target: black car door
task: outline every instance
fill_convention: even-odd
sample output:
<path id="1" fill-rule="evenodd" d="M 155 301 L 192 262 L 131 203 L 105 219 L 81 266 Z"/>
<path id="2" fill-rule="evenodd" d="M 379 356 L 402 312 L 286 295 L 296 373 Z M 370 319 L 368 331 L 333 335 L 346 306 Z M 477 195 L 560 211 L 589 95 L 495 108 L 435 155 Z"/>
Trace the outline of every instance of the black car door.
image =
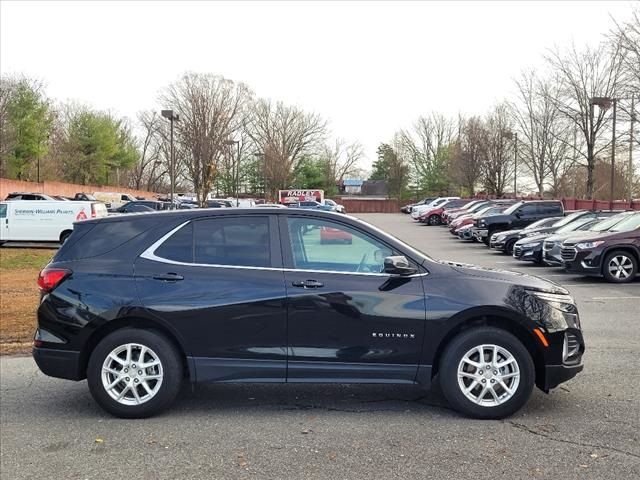
<path id="1" fill-rule="evenodd" d="M 188 350 L 186 353 L 195 368 L 198 381 L 214 380 L 227 381 L 259 379 L 263 381 L 286 381 L 286 328 L 285 291 L 277 223 L 276 219 L 266 215 L 216 215 L 185 223 L 158 241 L 142 254 L 135 264 L 136 283 L 141 301 L 145 308 L 175 330 Z"/>
<path id="2" fill-rule="evenodd" d="M 288 331 L 288 368 L 287 381 L 411 382 L 415 380 L 423 343 L 425 324 L 425 299 L 422 282 L 423 270 L 409 277 L 393 277 L 382 272 L 384 257 L 399 254 L 383 242 L 362 230 L 336 220 L 327 220 L 303 214 L 281 215 L 280 227 L 285 265 L 285 283 L 287 291 Z"/>
<path id="3" fill-rule="evenodd" d="M 529 203 L 521 206 L 515 213 L 515 218 L 512 223 L 514 229 L 519 229 L 523 228 L 537 220 L 541 217 L 538 208 L 537 204 L 533 203 Z"/>

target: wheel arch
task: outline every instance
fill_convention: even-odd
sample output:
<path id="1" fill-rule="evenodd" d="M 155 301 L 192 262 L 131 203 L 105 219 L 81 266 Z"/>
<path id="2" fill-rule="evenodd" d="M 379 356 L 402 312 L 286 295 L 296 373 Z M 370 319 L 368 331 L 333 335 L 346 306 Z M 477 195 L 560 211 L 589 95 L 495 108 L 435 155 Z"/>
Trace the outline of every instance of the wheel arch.
<path id="1" fill-rule="evenodd" d="M 526 320 L 519 319 L 517 314 L 513 314 L 500 310 L 486 309 L 482 311 L 474 310 L 463 312 L 457 320 L 456 324 L 442 337 L 436 349 L 433 358 L 431 373 L 432 379 L 439 371 L 439 363 L 445 349 L 456 336 L 463 332 L 476 327 L 490 326 L 504 330 L 515 336 L 525 347 L 529 351 L 535 367 L 535 381 L 538 386 L 544 385 L 545 375 L 545 363 L 543 349 L 532 330 L 536 327 L 532 323 L 530 328 L 525 324 Z"/>
<path id="2" fill-rule="evenodd" d="M 72 234 L 73 230 L 71 229 L 66 229 L 62 231 L 59 236 L 59 241 L 62 242 L 65 236 Z"/>
<path id="3" fill-rule="evenodd" d="M 635 259 L 638 265 L 640 266 L 640 249 L 630 244 L 623 244 L 621 245 L 613 245 L 608 247 L 603 251 L 601 255 L 601 260 L 602 258 L 600 269 L 601 273 L 605 272 L 604 271 L 605 265 L 605 260 L 607 256 L 614 252 L 619 251 L 630 253 Z"/>
<path id="4" fill-rule="evenodd" d="M 141 317 L 121 317 L 105 323 L 92 332 L 80 353 L 80 371 L 85 378 L 86 375 L 89 359 L 96 346 L 108 335 L 118 330 L 125 328 L 138 328 L 148 330 L 154 330 L 158 332 L 171 342 L 178 351 L 184 367 L 184 376 L 195 382 L 195 372 L 192 364 L 189 360 L 185 349 L 174 332 L 159 322 Z"/>

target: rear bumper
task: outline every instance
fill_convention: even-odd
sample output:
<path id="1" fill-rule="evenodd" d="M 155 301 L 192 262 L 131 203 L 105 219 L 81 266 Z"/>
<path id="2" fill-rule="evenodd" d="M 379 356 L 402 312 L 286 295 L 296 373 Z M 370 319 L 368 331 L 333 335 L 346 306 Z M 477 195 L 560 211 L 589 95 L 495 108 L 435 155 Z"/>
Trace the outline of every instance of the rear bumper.
<path id="1" fill-rule="evenodd" d="M 80 367 L 80 352 L 73 351 L 34 347 L 32 352 L 34 360 L 42 372 L 46 375 L 53 377 L 74 380 L 82 380 L 85 376 Z"/>
<path id="2" fill-rule="evenodd" d="M 542 389 L 548 391 L 569 380 L 583 370 L 584 366 L 582 363 L 577 365 L 547 365 L 545 368 L 545 384 Z"/>

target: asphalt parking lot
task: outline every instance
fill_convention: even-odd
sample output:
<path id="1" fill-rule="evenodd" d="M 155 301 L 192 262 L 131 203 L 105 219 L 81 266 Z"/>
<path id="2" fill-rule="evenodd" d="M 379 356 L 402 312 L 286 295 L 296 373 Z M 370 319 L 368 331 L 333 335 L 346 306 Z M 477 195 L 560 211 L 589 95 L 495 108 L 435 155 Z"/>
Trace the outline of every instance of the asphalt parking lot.
<path id="1" fill-rule="evenodd" d="M 565 274 L 557 269 L 531 266 L 490 251 L 481 244 L 462 245 L 443 228 L 413 224 L 407 215 L 369 215 L 360 216 L 437 258 L 521 271 L 545 277 L 566 286 L 577 300 L 586 337 L 585 371 L 548 395 L 536 390 L 526 407 L 516 415 L 503 421 L 478 421 L 464 418 L 448 408 L 437 388 L 427 393 L 416 387 L 296 385 L 206 385 L 193 392 L 186 387 L 172 409 L 155 418 L 130 421 L 111 418 L 95 405 L 84 382 L 75 383 L 42 376 L 30 357 L 3 357 L 0 362 L 0 476 L 4 479 L 47 477 L 68 479 L 155 478 L 357 479 L 364 478 L 475 478 L 631 479 L 640 477 L 640 280 L 624 285 L 611 285 L 599 280 Z"/>

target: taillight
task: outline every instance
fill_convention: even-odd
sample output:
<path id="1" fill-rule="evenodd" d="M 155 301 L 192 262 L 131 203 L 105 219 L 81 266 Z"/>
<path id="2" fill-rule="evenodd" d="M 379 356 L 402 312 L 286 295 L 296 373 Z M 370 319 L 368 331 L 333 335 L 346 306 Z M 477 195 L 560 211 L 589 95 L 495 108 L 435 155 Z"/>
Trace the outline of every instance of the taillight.
<path id="1" fill-rule="evenodd" d="M 45 267 L 39 274 L 37 283 L 41 290 L 45 292 L 50 292 L 63 280 L 73 272 L 67 269 L 57 268 L 53 268 Z"/>
<path id="2" fill-rule="evenodd" d="M 95 207 L 95 204 L 92 203 L 91 206 L 91 218 L 96 218 L 97 214 Z"/>

